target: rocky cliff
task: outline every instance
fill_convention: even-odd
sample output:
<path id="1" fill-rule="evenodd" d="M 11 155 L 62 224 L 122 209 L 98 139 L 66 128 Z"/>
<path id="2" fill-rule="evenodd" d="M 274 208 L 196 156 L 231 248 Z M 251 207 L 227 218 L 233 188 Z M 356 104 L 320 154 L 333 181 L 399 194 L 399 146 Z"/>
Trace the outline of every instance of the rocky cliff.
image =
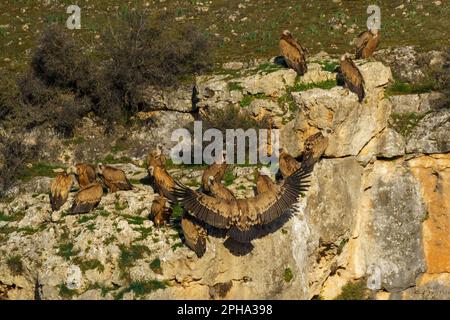
<path id="1" fill-rule="evenodd" d="M 125 170 L 135 186 L 133 191 L 105 195 L 95 213 L 79 216 L 65 216 L 73 194 L 60 212 L 52 213 L 48 199 L 49 177 L 36 177 L 9 190 L 9 199 L 0 204 L 0 299 L 131 299 L 135 298 L 156 299 L 291 299 L 334 298 L 352 286 L 362 286 L 362 295 L 352 298 L 399 299 L 450 299 L 450 109 L 446 95 L 438 92 L 401 95 L 386 94 L 385 87 L 394 80 L 390 67 L 380 62 L 357 62 L 366 82 L 367 97 L 361 105 L 355 95 L 336 84 L 336 75 L 328 66 L 338 62 L 324 53 L 311 58 L 308 74 L 298 80 L 294 71 L 277 67 L 272 61 L 258 61 L 252 64 L 234 63 L 225 64 L 223 73 L 198 77 L 194 89 L 190 85 L 175 92 L 160 92 L 153 88 L 146 88 L 147 103 L 157 107 L 153 113 L 141 115 L 151 120 L 151 126 L 135 128 L 126 133 L 129 150 L 115 149 L 114 158 L 117 166 Z M 254 118 L 270 115 L 281 132 L 281 143 L 293 155 L 302 153 L 304 139 L 319 130 L 329 137 L 329 145 L 313 172 L 310 189 L 283 223 L 246 246 L 233 243 L 211 230 L 205 255 L 200 259 L 183 245 L 176 216 L 171 225 L 157 229 L 147 217 L 155 194 L 146 181 L 146 171 L 142 166 L 142 158 L 157 140 L 170 148 L 170 131 L 214 109 L 223 108 L 230 104 L 238 105 Z M 117 147 L 119 140 L 105 136 L 87 119 L 77 133 L 84 136 L 82 143 L 68 143 L 62 149 L 60 141 L 47 133 L 45 157 L 54 157 L 67 164 L 77 161 L 91 161 L 110 155 L 112 145 Z M 253 194 L 253 168 L 235 167 L 232 188 L 242 198 Z M 199 185 L 201 170 L 194 167 L 175 167 L 169 171 L 186 184 Z M 44 134 L 35 132 L 26 137 L 31 143 L 44 138 Z"/>

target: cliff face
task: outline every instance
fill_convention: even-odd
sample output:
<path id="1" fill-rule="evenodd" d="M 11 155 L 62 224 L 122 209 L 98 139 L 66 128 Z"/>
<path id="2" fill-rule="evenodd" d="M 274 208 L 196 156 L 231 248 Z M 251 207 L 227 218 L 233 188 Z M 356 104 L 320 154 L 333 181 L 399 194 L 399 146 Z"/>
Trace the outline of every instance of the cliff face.
<path id="1" fill-rule="evenodd" d="M 152 188 L 145 183 L 146 170 L 130 163 L 119 164 L 136 183 L 134 191 L 105 195 L 96 212 L 82 216 L 64 216 L 73 195 L 59 213 L 51 213 L 47 193 L 50 178 L 39 178 L 12 191 L 13 200 L 0 206 L 0 298 L 81 299 L 123 298 L 258 299 L 310 299 L 314 297 L 333 298 L 340 294 L 343 287 L 356 281 L 368 288 L 371 297 L 380 299 L 393 298 L 413 299 L 417 298 L 450 299 L 450 110 L 443 94 L 433 93 L 387 96 L 384 88 L 392 79 L 391 69 L 379 62 L 360 62 L 359 66 L 366 81 L 367 96 L 363 104 L 358 104 L 356 95 L 338 86 L 326 87 L 336 76 L 321 67 L 326 59 L 329 64 L 332 58 L 320 56 L 310 66 L 310 70 L 301 81 L 305 88 L 297 92 L 295 72 L 283 69 L 269 70 L 261 64 L 246 68 L 238 63 L 232 75 L 211 75 L 198 78 L 193 95 L 190 87 L 171 96 L 166 93 L 153 94 L 148 88 L 148 104 L 159 104 L 161 110 L 152 115 L 159 130 L 141 129 L 129 134 L 143 145 L 151 137 L 161 139 L 169 146 L 171 126 L 192 120 L 192 99 L 201 113 L 246 101 L 245 110 L 255 117 L 271 114 L 281 132 L 281 144 L 295 156 L 302 152 L 304 138 L 320 130 L 329 137 L 329 146 L 313 172 L 310 189 L 291 212 L 291 216 L 248 246 L 236 245 L 211 229 L 205 256 L 199 259 L 183 245 L 176 226 L 156 229 L 147 218 L 154 195 Z M 252 195 L 253 169 L 236 167 L 232 189 L 242 197 Z M 171 173 L 186 183 L 197 184 L 202 171 L 190 168 L 174 168 Z M 66 158 L 75 159 L 74 153 L 65 151 Z"/>

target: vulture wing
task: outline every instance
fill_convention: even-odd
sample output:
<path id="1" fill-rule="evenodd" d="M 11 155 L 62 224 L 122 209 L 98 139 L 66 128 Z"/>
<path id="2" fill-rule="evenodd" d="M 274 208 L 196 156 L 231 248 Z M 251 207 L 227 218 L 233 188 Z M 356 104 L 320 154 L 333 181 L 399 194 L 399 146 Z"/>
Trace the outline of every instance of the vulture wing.
<path id="1" fill-rule="evenodd" d="M 270 223 L 279 217 L 295 203 L 296 203 L 301 192 L 307 190 L 309 181 L 304 180 L 310 175 L 310 171 L 300 168 L 285 180 L 279 191 L 267 192 L 260 194 L 253 198 L 249 199 L 240 199 L 231 201 L 215 198 L 190 189 L 178 182 L 174 192 L 175 197 L 179 198 L 181 203 L 186 210 L 190 211 L 193 216 L 217 228 L 226 229 L 230 228 L 229 235 L 234 239 L 241 242 L 249 241 L 253 234 L 252 227 Z"/>
<path id="2" fill-rule="evenodd" d="M 50 200 L 52 210 L 55 211 L 59 210 L 64 204 L 67 200 L 70 190 L 73 184 L 72 176 L 65 174 L 61 174 L 56 176 L 51 185 Z"/>
<path id="3" fill-rule="evenodd" d="M 176 200 L 173 195 L 172 191 L 175 185 L 175 182 L 171 175 L 167 172 L 167 170 L 162 167 L 155 167 L 154 170 L 154 180 L 156 187 L 161 195 L 165 196 L 167 198 L 173 202 Z"/>
<path id="4" fill-rule="evenodd" d="M 88 213 L 96 207 L 101 200 L 103 193 L 103 186 L 99 183 L 94 183 L 80 190 L 75 196 L 73 204 L 70 210 L 70 214 Z"/>
<path id="5" fill-rule="evenodd" d="M 289 67 L 295 70 L 298 74 L 302 75 L 307 72 L 307 68 L 305 52 L 302 46 L 297 43 L 293 38 L 282 38 L 279 43 L 281 55 L 284 57 L 286 62 Z"/>
<path id="6" fill-rule="evenodd" d="M 357 67 L 351 59 L 346 59 L 341 62 L 341 70 L 344 80 L 346 84 L 350 90 L 358 95 L 359 102 L 362 102 L 365 96 L 364 87 L 364 80 L 361 73 Z"/>
<path id="7" fill-rule="evenodd" d="M 370 31 L 365 31 L 358 35 L 358 37 L 355 43 L 355 53 L 356 59 L 366 58 L 363 55 L 363 51 L 366 47 L 369 41 L 373 36 Z"/>
<path id="8" fill-rule="evenodd" d="M 276 190 L 276 185 L 272 180 L 271 178 L 265 175 L 258 174 L 257 180 L 256 183 L 256 190 L 257 194 L 259 194 L 267 192 Z"/>
<path id="9" fill-rule="evenodd" d="M 293 157 L 287 153 L 283 151 L 280 155 L 279 158 L 279 165 L 280 171 L 283 177 L 284 178 L 288 177 L 300 168 L 300 163 Z"/>
<path id="10" fill-rule="evenodd" d="M 205 229 L 201 225 L 200 223 L 193 218 L 188 216 L 189 215 L 184 215 L 181 221 L 181 225 L 185 241 L 185 243 L 189 248 L 195 252 L 198 258 L 202 257 L 206 250 L 206 238 L 207 234 Z"/>
<path id="11" fill-rule="evenodd" d="M 131 190 L 133 189 L 132 185 L 127 178 L 125 174 L 122 170 L 110 167 L 106 167 L 103 171 L 103 175 L 105 182 L 105 184 L 109 187 L 111 192 L 114 192 L 118 190 Z"/>
<path id="12" fill-rule="evenodd" d="M 210 188 L 211 195 L 217 198 L 219 198 L 227 200 L 236 200 L 235 196 L 232 191 L 225 187 L 222 183 L 214 181 Z"/>
<path id="13" fill-rule="evenodd" d="M 85 187 L 90 184 L 96 181 L 96 175 L 95 170 L 91 165 L 85 164 L 77 164 L 76 167 L 77 179 L 78 183 L 81 188 Z"/>

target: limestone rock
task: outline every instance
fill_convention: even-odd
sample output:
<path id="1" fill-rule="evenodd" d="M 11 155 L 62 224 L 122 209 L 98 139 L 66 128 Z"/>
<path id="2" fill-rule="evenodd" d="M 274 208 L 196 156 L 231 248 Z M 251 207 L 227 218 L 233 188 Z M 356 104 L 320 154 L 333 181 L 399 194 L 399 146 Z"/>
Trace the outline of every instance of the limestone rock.
<path id="1" fill-rule="evenodd" d="M 300 78 L 299 82 L 302 83 L 306 84 L 311 83 L 318 83 L 331 80 L 335 80 L 336 78 L 336 74 L 328 71 L 322 70 L 322 66 L 320 64 L 316 63 L 309 63 L 308 66 L 308 71 L 302 76 Z"/>
<path id="2" fill-rule="evenodd" d="M 436 92 L 431 93 L 415 94 L 400 95 L 396 95 L 389 97 L 389 99 L 392 105 L 392 112 L 399 113 L 418 113 L 420 114 L 431 111 L 434 109 L 439 109 L 442 105 L 441 101 L 443 101 L 445 97 L 442 93 Z"/>
<path id="3" fill-rule="evenodd" d="M 273 97 L 278 97 L 282 95 L 286 92 L 286 88 L 294 85 L 297 75 L 295 71 L 291 69 L 282 69 L 277 71 L 265 74 L 259 73 L 245 77 L 239 80 L 239 83 L 243 89 L 244 92 L 251 95 L 262 94 Z"/>
<path id="4" fill-rule="evenodd" d="M 154 87 L 149 87 L 142 89 L 142 98 L 145 105 L 147 106 L 148 110 L 163 110 L 170 111 L 187 112 L 191 112 L 193 108 L 193 86 L 184 86 L 174 89 L 158 89 Z"/>
<path id="5" fill-rule="evenodd" d="M 380 62 L 366 62 L 364 63 L 357 63 L 358 68 L 363 76 L 365 85 L 365 90 L 370 91 L 377 87 L 386 86 L 389 82 L 393 80 L 392 73 L 390 67 L 386 66 Z"/>
<path id="6" fill-rule="evenodd" d="M 412 131 L 407 141 L 406 148 L 407 153 L 425 153 L 429 154 L 434 153 L 445 153 L 450 151 L 450 109 L 440 109 L 423 117 L 417 125 Z"/>

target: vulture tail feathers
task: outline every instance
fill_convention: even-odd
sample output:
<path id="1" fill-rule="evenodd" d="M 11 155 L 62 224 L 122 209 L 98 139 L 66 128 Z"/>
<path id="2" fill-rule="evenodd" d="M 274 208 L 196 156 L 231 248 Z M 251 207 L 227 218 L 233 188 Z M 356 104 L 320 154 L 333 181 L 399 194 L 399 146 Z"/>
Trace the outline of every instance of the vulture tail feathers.
<path id="1" fill-rule="evenodd" d="M 78 214 L 87 213 L 89 212 L 96 207 L 97 204 L 95 203 L 78 203 L 80 204 L 74 203 L 71 208 L 69 212 L 71 214 Z"/>

